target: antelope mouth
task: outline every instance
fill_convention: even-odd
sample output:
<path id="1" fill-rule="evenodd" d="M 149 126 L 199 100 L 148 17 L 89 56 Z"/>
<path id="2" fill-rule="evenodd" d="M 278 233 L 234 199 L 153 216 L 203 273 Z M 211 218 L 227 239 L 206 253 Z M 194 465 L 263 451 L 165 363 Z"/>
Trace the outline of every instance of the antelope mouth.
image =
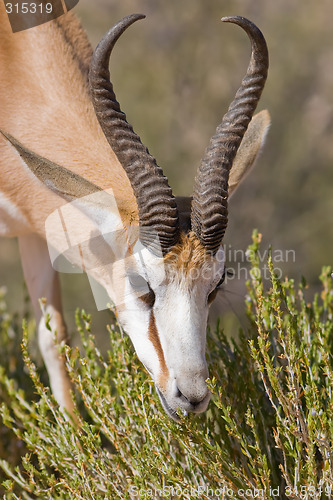
<path id="1" fill-rule="evenodd" d="M 155 386 L 156 388 L 157 393 L 159 397 L 164 410 L 171 419 L 178 423 L 181 422 L 181 419 L 177 412 L 177 411 L 170 407 L 171 406 L 167 403 L 166 399 L 157 386 Z"/>

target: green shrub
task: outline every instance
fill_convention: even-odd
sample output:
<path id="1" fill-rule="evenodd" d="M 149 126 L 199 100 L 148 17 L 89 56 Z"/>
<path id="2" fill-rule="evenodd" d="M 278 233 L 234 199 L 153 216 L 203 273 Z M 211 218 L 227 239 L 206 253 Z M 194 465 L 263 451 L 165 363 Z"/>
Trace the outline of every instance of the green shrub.
<path id="1" fill-rule="evenodd" d="M 4 427 L 0 431 L 6 437 L 8 456 L 0 462 L 3 478 L 4 498 L 86 499 L 119 498 L 330 498 L 333 485 L 332 441 L 333 433 L 333 400 L 331 384 L 333 377 L 332 344 L 333 295 L 331 269 L 324 269 L 321 278 L 323 287 L 320 297 L 316 295 L 311 305 L 305 297 L 305 280 L 297 288 L 292 280 L 279 281 L 274 275 L 272 258 L 268 263 L 271 273 L 270 289 L 266 290 L 259 274 L 260 262 L 258 253 L 260 236 L 255 232 L 251 246 L 252 274 L 246 305 L 249 321 L 248 330 L 240 332 L 238 340 L 227 340 L 220 327 L 208 334 L 208 348 L 213 398 L 208 411 L 200 416 L 188 416 L 180 425 L 169 420 L 162 410 L 152 384 L 148 379 L 121 330 L 112 326 L 109 331 L 111 347 L 106 358 L 101 355 L 90 332 L 90 320 L 84 313 L 78 314 L 77 321 L 84 347 L 84 358 L 77 349 L 63 347 L 77 399 L 82 408 L 77 417 L 80 425 L 74 427 L 58 409 L 47 386 L 40 381 L 39 373 L 29 356 L 27 326 L 23 328 L 23 352 L 26 368 L 11 370 L 7 361 L 13 354 L 16 360 L 19 355 L 12 341 L 6 341 L 4 335 L 11 327 L 3 307 L 0 338 L 7 356 L 0 374 L 1 415 Z M 23 458 L 10 456 L 13 442 L 25 449 Z M 6 448 L 0 447 L 2 457 Z"/>

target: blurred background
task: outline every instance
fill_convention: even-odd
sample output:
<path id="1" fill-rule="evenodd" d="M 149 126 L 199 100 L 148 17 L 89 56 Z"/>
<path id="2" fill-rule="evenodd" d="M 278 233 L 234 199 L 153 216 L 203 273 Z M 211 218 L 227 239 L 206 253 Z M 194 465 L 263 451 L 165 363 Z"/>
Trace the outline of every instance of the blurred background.
<path id="1" fill-rule="evenodd" d="M 111 75 L 119 101 L 129 120 L 164 170 L 176 195 L 191 195 L 195 172 L 210 138 L 232 99 L 246 70 L 250 53 L 250 46 L 246 35 L 238 26 L 221 23 L 220 17 L 230 15 L 242 15 L 254 21 L 265 34 L 270 54 L 270 67 L 268 80 L 258 109 L 269 109 L 272 123 L 265 148 L 255 168 L 242 184 L 230 202 L 230 221 L 225 240 L 231 261 L 235 250 L 245 250 L 251 240 L 252 229 L 257 228 L 263 235 L 262 252 L 270 246 L 281 252 L 283 262 L 276 263 L 283 273 L 300 280 L 303 275 L 308 279 L 310 292 L 315 292 L 319 283 L 318 276 L 323 265 L 332 265 L 333 232 L 332 227 L 333 203 L 333 6 L 331 0 L 279 0 L 275 2 L 263 0 L 128 0 L 81 0 L 75 9 L 94 47 L 108 28 L 125 15 L 136 12 L 146 13 L 147 19 L 130 28 L 117 44 L 111 62 Z M 16 241 L 0 239 L 0 285 L 7 286 L 10 311 L 24 311 L 26 295 Z M 66 319 L 73 329 L 73 311 L 79 306 L 93 313 L 95 329 L 105 331 L 103 324 L 109 319 L 108 312 L 97 312 L 87 278 L 83 276 L 62 275 Z M 245 273 L 237 274 L 229 280 L 214 307 L 214 315 L 224 312 L 225 324 L 237 329 L 240 324 L 245 292 Z M 237 269 L 238 263 L 234 262 L 229 265 Z"/>

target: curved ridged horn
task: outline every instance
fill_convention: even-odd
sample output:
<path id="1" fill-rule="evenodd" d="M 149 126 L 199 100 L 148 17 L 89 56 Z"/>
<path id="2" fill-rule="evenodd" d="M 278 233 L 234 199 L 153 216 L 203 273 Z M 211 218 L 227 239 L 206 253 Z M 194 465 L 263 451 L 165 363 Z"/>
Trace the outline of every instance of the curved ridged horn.
<path id="1" fill-rule="evenodd" d="M 136 21 L 146 17 L 140 14 L 134 14 L 124 18 L 107 32 L 94 51 L 90 65 L 89 80 L 90 91 L 96 115 L 106 138 L 124 169 L 129 179 L 137 201 L 139 216 L 140 242 L 155 254 L 161 249 L 164 255 L 179 240 L 179 226 L 177 205 L 168 182 L 161 169 L 156 162 L 126 119 L 126 115 L 122 112 L 116 98 L 110 78 L 109 67 L 109 59 L 115 44 L 123 32 Z M 160 241 L 155 241 L 157 236 Z"/>
<path id="2" fill-rule="evenodd" d="M 235 23 L 243 28 L 250 38 L 252 49 L 251 59 L 246 73 L 232 103 L 211 140 L 198 170 L 195 182 L 191 216 L 191 228 L 208 251 L 213 254 L 217 251 L 224 235 L 227 226 L 228 216 L 228 182 L 230 169 L 245 132 L 256 108 L 266 81 L 268 68 L 268 49 L 264 38 L 260 30 L 250 21 L 242 17 L 222 17 L 222 21 Z"/>

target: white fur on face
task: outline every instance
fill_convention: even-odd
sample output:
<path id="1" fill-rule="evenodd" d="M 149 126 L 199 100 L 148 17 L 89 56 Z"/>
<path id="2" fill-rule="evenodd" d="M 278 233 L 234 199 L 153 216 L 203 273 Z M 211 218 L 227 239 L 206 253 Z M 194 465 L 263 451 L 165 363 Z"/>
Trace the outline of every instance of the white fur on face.
<path id="1" fill-rule="evenodd" d="M 131 271 L 145 279 L 147 283 L 146 293 L 154 293 L 155 298 L 153 306 L 147 305 L 133 289 L 128 278 L 125 278 L 124 297 L 124 304 L 119 310 L 119 318 L 130 337 L 139 357 L 155 381 L 163 406 L 172 417 L 176 418 L 176 410 L 200 412 L 206 409 L 209 399 L 209 395 L 205 380 L 208 376 L 208 372 L 205 357 L 207 319 L 209 306 L 207 300 L 209 293 L 213 291 L 224 273 L 224 252 L 221 246 L 216 255 L 208 259 L 200 266 L 194 267 L 187 273 L 180 269 L 170 268 L 170 264 L 164 262 L 163 258 L 157 257 L 146 249 L 132 255 Z"/>

